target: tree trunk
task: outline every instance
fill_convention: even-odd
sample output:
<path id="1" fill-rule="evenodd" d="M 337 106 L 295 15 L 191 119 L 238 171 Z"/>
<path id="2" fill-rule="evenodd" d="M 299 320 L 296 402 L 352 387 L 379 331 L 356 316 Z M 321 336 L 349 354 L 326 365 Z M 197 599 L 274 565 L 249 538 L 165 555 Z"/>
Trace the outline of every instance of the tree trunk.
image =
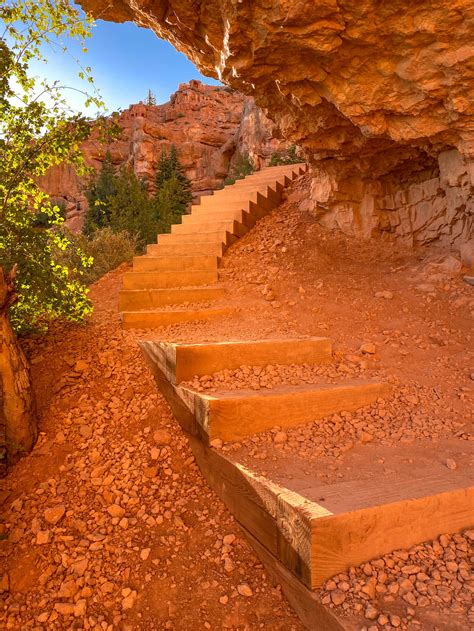
<path id="1" fill-rule="evenodd" d="M 10 307 L 17 299 L 15 289 L 15 269 L 8 277 L 0 266 L 0 423 L 5 424 L 6 443 L 8 460 L 14 459 L 23 453 L 30 451 L 34 445 L 37 437 L 36 406 L 28 361 L 11 327 L 8 317 L 8 311 Z"/>

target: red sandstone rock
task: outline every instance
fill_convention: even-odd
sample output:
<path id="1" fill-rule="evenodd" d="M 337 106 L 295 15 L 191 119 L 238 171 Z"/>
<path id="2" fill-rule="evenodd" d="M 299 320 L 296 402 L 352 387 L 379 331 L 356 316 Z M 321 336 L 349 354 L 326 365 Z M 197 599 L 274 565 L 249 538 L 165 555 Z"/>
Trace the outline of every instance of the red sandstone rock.
<path id="1" fill-rule="evenodd" d="M 81 5 L 103 19 L 119 22 L 131 20 L 154 31 L 192 59 L 202 72 L 254 97 L 258 106 L 266 109 L 278 125 L 284 138 L 305 148 L 308 161 L 313 165 L 312 199 L 315 212 L 327 226 L 365 237 L 379 235 L 411 245 L 439 240 L 458 245 L 469 239 L 473 229 L 474 145 L 473 102 L 468 93 L 474 81 L 473 48 L 474 11 L 470 0 L 448 3 L 438 0 L 428 3 L 381 2 L 365 0 L 356 3 L 328 0 L 318 2 L 246 0 L 229 3 L 214 0 L 196 5 L 192 0 L 79 0 Z"/>
<path id="2" fill-rule="evenodd" d="M 274 125 L 256 105 L 253 100 L 229 88 L 205 85 L 193 79 L 189 84 L 181 84 L 177 92 L 172 95 L 169 102 L 159 106 L 149 106 L 142 103 L 132 105 L 115 119 L 123 130 L 120 138 L 108 147 L 113 163 L 118 167 L 127 164 L 132 166 L 139 177 L 143 177 L 149 182 L 150 190 L 154 191 L 154 177 L 162 150 L 169 152 L 172 143 L 176 146 L 179 159 L 196 195 L 212 191 L 221 185 L 239 154 L 248 154 L 258 169 L 267 162 L 272 152 L 281 148 L 282 143 L 274 137 Z M 70 165 L 50 169 L 39 182 L 54 200 L 65 199 L 67 207 L 67 223 L 73 229 L 80 229 L 87 203 L 83 190 L 83 183 Z M 107 148 L 98 142 L 97 136 L 93 134 L 82 146 L 87 164 L 99 170 Z"/>

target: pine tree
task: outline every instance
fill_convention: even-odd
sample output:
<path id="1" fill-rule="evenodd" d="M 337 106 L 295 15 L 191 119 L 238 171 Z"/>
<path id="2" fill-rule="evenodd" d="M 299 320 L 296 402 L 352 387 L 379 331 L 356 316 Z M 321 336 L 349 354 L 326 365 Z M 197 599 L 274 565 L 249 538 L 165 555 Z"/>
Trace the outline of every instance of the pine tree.
<path id="1" fill-rule="evenodd" d="M 153 92 L 149 89 L 146 101 L 146 105 L 151 106 L 156 106 L 156 98 Z"/>
<path id="2" fill-rule="evenodd" d="M 169 157 L 163 148 L 162 150 L 155 178 L 155 181 L 157 189 L 160 189 L 164 182 L 168 180 L 172 176 L 173 172 L 173 166 L 171 158 L 171 152 Z"/>
<path id="3" fill-rule="evenodd" d="M 110 226 L 114 232 L 126 231 L 130 234 L 137 236 L 139 246 L 143 249 L 147 243 L 155 242 L 158 231 L 158 223 L 154 205 L 148 194 L 145 182 L 137 177 L 133 170 L 125 168 L 121 171 L 116 180 L 116 189 L 114 195 L 108 198 L 108 206 L 110 213 Z"/>
<path id="4" fill-rule="evenodd" d="M 89 235 L 97 229 L 108 226 L 110 222 L 110 210 L 109 203 L 111 198 L 116 194 L 117 188 L 117 180 L 109 151 L 107 151 L 104 158 L 100 172 L 90 181 L 88 187 L 85 192 L 89 207 L 85 220 L 84 233 Z"/>
<path id="5" fill-rule="evenodd" d="M 184 170 L 178 159 L 176 147 L 172 145 L 168 156 L 163 149 L 160 159 L 155 179 L 157 190 L 154 200 L 155 211 L 160 227 L 160 232 L 168 232 L 171 224 L 179 222 L 180 218 L 186 211 L 188 206 L 192 200 L 191 183 L 184 173 Z"/>

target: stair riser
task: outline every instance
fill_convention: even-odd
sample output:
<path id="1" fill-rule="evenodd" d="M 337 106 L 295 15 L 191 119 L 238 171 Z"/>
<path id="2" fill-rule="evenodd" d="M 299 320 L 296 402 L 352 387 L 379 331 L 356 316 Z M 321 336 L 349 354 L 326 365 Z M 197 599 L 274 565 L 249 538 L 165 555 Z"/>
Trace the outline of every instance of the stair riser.
<path id="1" fill-rule="evenodd" d="M 213 231 L 217 232 L 222 231 L 226 231 L 239 237 L 243 236 L 249 229 L 235 221 L 218 221 L 220 222 L 199 223 L 187 225 L 188 224 L 181 224 L 172 226 L 172 235 L 178 235 L 191 234 L 195 236 L 195 238 L 199 238 L 198 235 Z"/>
<path id="2" fill-rule="evenodd" d="M 217 271 L 192 271 L 188 272 L 165 272 L 159 273 L 147 272 L 133 272 L 125 274 L 124 279 L 124 289 L 155 289 L 179 287 L 191 287 L 216 283 L 218 279 Z"/>
<path id="3" fill-rule="evenodd" d="M 134 272 L 171 271 L 209 271 L 216 270 L 218 266 L 218 257 L 208 256 L 168 256 L 158 257 L 145 256 L 134 258 L 133 267 Z"/>
<path id="4" fill-rule="evenodd" d="M 273 203 L 272 198 L 276 193 L 274 192 L 270 193 L 267 191 L 263 192 L 252 192 L 247 194 L 245 193 L 237 195 L 225 195 L 212 197 L 207 199 L 206 202 L 198 206 L 199 208 L 208 209 L 225 206 L 236 206 L 238 208 L 243 204 L 248 204 L 248 202 L 254 202 L 261 206 L 267 207 Z M 195 208 L 193 205 L 192 212 Z"/>
<path id="5" fill-rule="evenodd" d="M 284 428 L 292 427 L 343 411 L 353 411 L 370 404 L 389 393 L 389 387 L 385 384 L 376 383 L 360 385 L 330 387 L 326 389 L 287 394 L 276 393 L 271 395 L 222 398 L 203 398 L 204 405 L 196 404 L 197 420 L 206 431 L 210 440 L 217 438 L 227 441 L 240 440 L 259 432 L 268 430 L 275 426 L 275 419 L 279 419 L 278 424 Z"/>
<path id="6" fill-rule="evenodd" d="M 153 328 L 195 321 L 208 321 L 223 317 L 229 314 L 232 310 L 227 307 L 222 309 L 206 310 L 192 310 L 180 312 L 136 312 L 124 312 L 122 316 L 123 328 Z"/>
<path id="7" fill-rule="evenodd" d="M 157 236 L 159 244 L 192 244 L 196 242 L 202 243 L 223 244 L 227 247 L 236 241 L 239 238 L 225 231 L 218 232 L 211 232 L 199 234 L 166 234 Z"/>
<path id="8" fill-rule="evenodd" d="M 225 295 L 225 289 L 218 287 L 202 287 L 204 288 L 186 289 L 138 290 L 122 290 L 119 295 L 119 311 L 131 311 L 148 310 L 158 308 L 169 305 L 174 305 L 186 303 L 196 303 L 222 299 Z"/>
<path id="9" fill-rule="evenodd" d="M 183 225 L 196 225 L 202 223 L 203 221 L 216 222 L 229 220 L 230 221 L 236 221 L 250 228 L 254 226 L 259 217 L 253 216 L 250 212 L 240 211 L 224 211 L 188 215 L 183 217 Z"/>
<path id="10" fill-rule="evenodd" d="M 172 344 L 149 341 L 141 343 L 153 356 L 156 363 L 165 374 L 170 383 L 175 384 L 192 379 L 195 376 L 210 375 L 225 369 L 232 370 L 244 365 L 249 366 L 266 366 L 270 364 L 290 365 L 295 364 L 328 364 L 332 359 L 332 344 L 328 338 L 313 337 L 301 339 L 277 339 L 253 341 L 229 342 L 209 342 L 193 344 Z"/>
<path id="11" fill-rule="evenodd" d="M 224 251 L 223 245 L 210 243 L 200 243 L 190 244 L 182 244 L 164 245 L 152 244 L 147 247 L 147 254 L 154 256 L 182 256 L 192 255 L 195 256 L 214 256 L 221 257 Z"/>

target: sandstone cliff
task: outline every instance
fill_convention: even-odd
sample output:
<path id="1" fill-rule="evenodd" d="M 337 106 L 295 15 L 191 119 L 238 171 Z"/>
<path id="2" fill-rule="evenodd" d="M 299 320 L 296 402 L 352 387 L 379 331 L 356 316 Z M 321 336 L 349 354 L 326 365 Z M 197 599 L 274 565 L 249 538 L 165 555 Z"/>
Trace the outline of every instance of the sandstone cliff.
<path id="1" fill-rule="evenodd" d="M 81 147 L 88 165 L 99 169 L 108 148 L 113 163 L 117 168 L 125 164 L 132 166 L 139 177 L 145 178 L 149 183 L 150 190 L 154 189 L 154 176 L 162 150 L 168 151 L 173 143 L 176 147 L 179 159 L 192 183 L 193 192 L 197 195 L 219 188 L 239 154 L 248 154 L 258 169 L 267 162 L 272 152 L 281 148 L 282 143 L 274 137 L 274 125 L 256 105 L 253 100 L 229 88 L 210 86 L 193 80 L 188 84 L 181 84 L 177 92 L 172 95 L 169 102 L 159 106 L 149 106 L 142 103 L 132 105 L 115 119 L 122 129 L 121 138 L 107 146 L 99 142 L 97 135 L 93 134 Z M 71 166 L 51 169 L 41 181 L 42 187 L 56 200 L 65 200 L 68 225 L 74 229 L 80 229 L 87 204 L 83 190 L 83 183 Z"/>
<path id="2" fill-rule="evenodd" d="M 458 245 L 472 233 L 474 174 L 474 100 L 468 96 L 474 83 L 474 5 L 471 0 L 416 2 L 380 2 L 376 0 L 320 0 L 311 3 L 300 0 L 211 0 L 199 4 L 191 0 L 79 0 L 83 7 L 104 19 L 119 21 L 131 20 L 154 31 L 186 54 L 205 73 L 255 98 L 257 105 L 267 109 L 286 139 L 306 148 L 307 158 L 313 166 L 312 196 L 315 210 L 327 222 L 364 235 L 376 234 L 422 243 L 438 238 Z"/>

